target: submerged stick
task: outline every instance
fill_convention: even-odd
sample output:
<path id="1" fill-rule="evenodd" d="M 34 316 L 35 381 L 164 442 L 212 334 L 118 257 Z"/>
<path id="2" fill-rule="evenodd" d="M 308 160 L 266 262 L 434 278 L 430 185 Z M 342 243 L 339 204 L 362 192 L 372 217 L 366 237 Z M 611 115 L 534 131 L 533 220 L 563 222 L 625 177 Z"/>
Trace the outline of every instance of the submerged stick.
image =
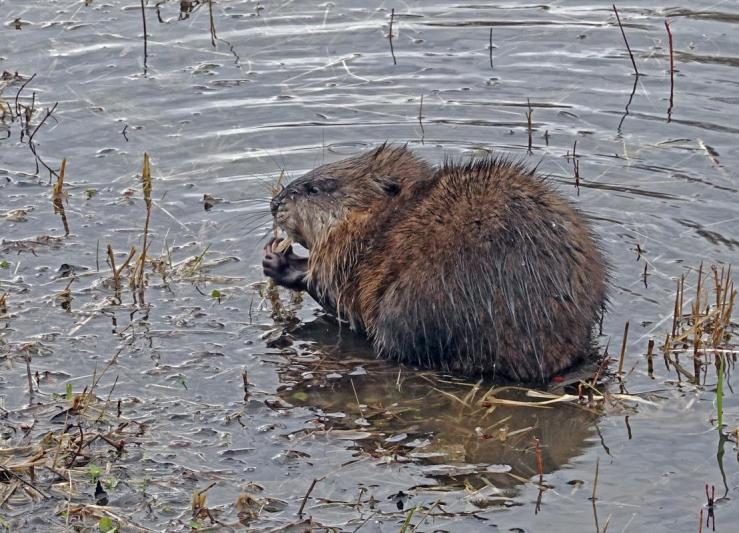
<path id="1" fill-rule="evenodd" d="M 636 75 L 639 76 L 639 72 L 632 52 L 631 50 L 621 22 L 619 14 L 615 4 L 612 4 L 613 9 L 615 14 L 628 52 Z"/>
<path id="2" fill-rule="evenodd" d="M 421 131 L 421 140 L 423 144 L 423 138 L 425 137 L 425 133 L 422 121 L 423 115 L 422 116 L 423 104 L 423 94 L 421 94 L 420 101 L 418 119 Z"/>

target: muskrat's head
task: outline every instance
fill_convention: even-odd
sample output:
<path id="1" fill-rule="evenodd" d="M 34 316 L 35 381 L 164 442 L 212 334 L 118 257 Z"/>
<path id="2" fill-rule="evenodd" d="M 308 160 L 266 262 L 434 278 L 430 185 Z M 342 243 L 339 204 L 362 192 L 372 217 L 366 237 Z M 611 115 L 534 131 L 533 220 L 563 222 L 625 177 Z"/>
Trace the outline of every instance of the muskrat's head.
<path id="1" fill-rule="evenodd" d="M 371 213 L 378 209 L 387 209 L 389 203 L 407 201 L 407 197 L 418 183 L 432 177 L 432 170 L 427 164 L 417 158 L 405 147 L 392 147 L 384 144 L 378 148 L 360 156 L 321 166 L 290 183 L 271 200 L 271 211 L 277 225 L 293 239 L 308 249 L 327 235 L 330 230 L 352 213 L 358 212 Z"/>

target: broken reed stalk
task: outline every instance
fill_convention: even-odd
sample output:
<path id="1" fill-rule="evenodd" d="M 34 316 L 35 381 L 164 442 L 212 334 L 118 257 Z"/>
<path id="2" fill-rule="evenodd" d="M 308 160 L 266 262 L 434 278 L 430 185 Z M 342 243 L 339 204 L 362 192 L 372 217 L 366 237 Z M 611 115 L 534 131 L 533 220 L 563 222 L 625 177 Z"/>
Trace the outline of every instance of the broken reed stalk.
<path id="1" fill-rule="evenodd" d="M 539 476 L 539 484 L 541 485 L 543 482 L 543 476 L 544 472 L 542 454 L 540 445 L 540 441 L 537 437 L 533 437 L 533 441 L 535 450 L 537 469 Z"/>
<path id="2" fill-rule="evenodd" d="M 136 252 L 135 247 L 132 247 L 126 259 L 120 268 L 116 269 L 114 255 L 112 247 L 109 243 L 107 249 L 108 262 L 110 264 L 113 276 L 114 287 L 114 291 L 117 297 L 120 299 L 121 284 L 120 281 L 120 274 L 123 270 L 130 262 Z"/>
<path id="3" fill-rule="evenodd" d="M 648 343 L 647 356 L 648 377 L 653 378 L 654 368 L 653 359 L 654 339 L 649 339 Z"/>
<path id="4" fill-rule="evenodd" d="M 575 140 L 573 146 L 572 160 L 573 162 L 573 169 L 577 193 L 578 197 L 580 193 L 580 178 L 579 165 L 579 161 L 578 157 L 576 153 L 577 140 Z"/>
<path id="5" fill-rule="evenodd" d="M 62 162 L 57 180 L 52 190 L 52 201 L 54 208 L 54 213 L 61 216 L 65 232 L 65 236 L 68 236 L 70 232 L 68 223 L 64 207 L 65 194 L 63 190 L 65 172 L 67 159 L 65 158 Z"/>
<path id="6" fill-rule="evenodd" d="M 425 137 L 425 133 L 422 121 L 423 115 L 422 116 L 423 106 L 423 94 L 421 94 L 420 101 L 418 119 L 421 131 L 422 139 L 422 143 L 423 141 L 423 137 Z"/>
<path id="7" fill-rule="evenodd" d="M 624 29 L 622 25 L 618 11 L 615 5 L 616 4 L 612 4 L 613 9 L 617 19 L 618 24 L 622 34 L 625 44 L 631 60 L 636 76 L 639 76 L 639 72 L 632 52 L 629 45 Z"/>
<path id="8" fill-rule="evenodd" d="M 304 508 L 306 504 L 307 500 L 318 481 L 322 480 L 324 478 L 314 478 L 306 493 L 303 498 L 301 505 L 298 512 L 298 517 L 302 519 Z"/>
<path id="9" fill-rule="evenodd" d="M 30 363 L 30 354 L 28 350 L 25 350 L 25 361 L 26 365 L 27 375 L 29 390 L 29 405 L 33 401 L 34 395 L 33 381 L 31 372 Z"/>
<path id="10" fill-rule="evenodd" d="M 532 155 L 532 121 L 533 109 L 530 102 L 530 99 L 527 98 L 527 102 L 528 110 L 526 114 L 527 122 L 528 140 L 528 144 L 527 153 Z"/>
<path id="11" fill-rule="evenodd" d="M 148 153 L 144 153 L 144 160 L 142 174 L 143 195 L 146 206 L 146 214 L 144 230 L 142 250 L 139 256 L 135 270 L 136 274 L 134 278 L 134 285 L 141 291 L 143 291 L 144 285 L 144 280 L 145 264 L 148 247 L 148 238 L 149 226 L 152 208 L 152 202 L 151 198 L 152 188 L 152 180 Z"/>
<path id="12" fill-rule="evenodd" d="M 216 41 L 217 37 L 215 28 L 214 19 L 213 13 L 212 0 L 208 0 L 209 14 L 210 31 L 212 47 L 216 47 Z"/>
<path id="13" fill-rule="evenodd" d="M 591 499 L 594 503 L 596 500 L 596 495 L 597 485 L 599 477 L 599 457 L 598 457 L 596 462 L 596 466 L 594 479 L 593 488 Z"/>
<path id="14" fill-rule="evenodd" d="M 391 53 L 393 60 L 394 65 L 397 65 L 396 57 L 394 53 L 393 38 L 393 34 L 394 12 L 394 7 L 391 10 L 391 16 L 389 26 L 389 31 L 388 36 Z"/>
<path id="15" fill-rule="evenodd" d="M 249 386 L 248 375 L 246 368 L 242 371 L 242 375 L 243 387 L 244 395 L 243 399 L 245 402 L 249 400 L 250 395 L 248 390 Z"/>
<path id="16" fill-rule="evenodd" d="M 716 357 L 718 360 L 717 383 L 716 392 L 717 416 L 717 428 L 721 433 L 723 425 L 723 392 L 724 370 L 725 366 L 724 361 L 724 355 L 717 353 Z"/>
<path id="17" fill-rule="evenodd" d="M 674 65 L 673 42 L 673 38 L 671 30 L 669 23 L 666 18 L 664 22 L 668 37 L 669 48 L 670 68 L 670 95 L 668 113 L 668 122 L 672 121 L 671 120 L 671 115 L 673 107 L 674 99 Z"/>
<path id="18" fill-rule="evenodd" d="M 629 325 L 629 321 L 627 321 L 625 325 L 623 339 L 619 359 L 619 365 L 618 372 L 619 376 L 623 374 L 623 368 L 626 348 L 628 335 Z"/>
<path id="19" fill-rule="evenodd" d="M 489 60 L 491 71 L 493 68 L 493 43 L 492 41 L 493 29 L 491 26 L 489 33 Z"/>
<path id="20" fill-rule="evenodd" d="M 145 12 L 145 0 L 140 0 L 142 19 L 143 29 L 144 51 L 144 74 L 148 73 L 147 72 L 148 52 L 148 45 L 147 26 Z"/>

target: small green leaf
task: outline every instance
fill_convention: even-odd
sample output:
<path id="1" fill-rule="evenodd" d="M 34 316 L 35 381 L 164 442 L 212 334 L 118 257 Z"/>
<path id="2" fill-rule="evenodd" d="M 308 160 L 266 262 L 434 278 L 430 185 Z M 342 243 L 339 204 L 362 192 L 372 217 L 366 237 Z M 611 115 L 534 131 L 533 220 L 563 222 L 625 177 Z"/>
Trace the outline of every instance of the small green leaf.
<path id="1" fill-rule="evenodd" d="M 73 388 L 71 383 L 68 383 L 66 386 L 65 399 L 69 401 L 73 400 Z"/>
<path id="2" fill-rule="evenodd" d="M 86 190 L 85 188 L 85 193 L 86 199 L 90 199 L 96 195 L 98 191 L 96 189 L 92 188 L 87 188 Z"/>
<path id="3" fill-rule="evenodd" d="M 219 299 L 222 297 L 222 293 L 217 289 L 213 289 L 211 293 L 211 297 L 215 299 Z"/>
<path id="4" fill-rule="evenodd" d="M 88 473 L 93 483 L 96 483 L 99 477 L 102 472 L 102 469 L 98 466 L 94 464 L 90 464 L 88 468 Z"/>
<path id="5" fill-rule="evenodd" d="M 4 260 L 3 260 L 1 261 L 0 262 L 0 268 L 4 269 L 8 269 L 10 268 L 10 264 L 8 261 Z"/>
<path id="6" fill-rule="evenodd" d="M 103 516 L 98 523 L 98 527 L 101 532 L 106 533 L 114 533 L 117 529 L 117 524 L 109 517 Z"/>

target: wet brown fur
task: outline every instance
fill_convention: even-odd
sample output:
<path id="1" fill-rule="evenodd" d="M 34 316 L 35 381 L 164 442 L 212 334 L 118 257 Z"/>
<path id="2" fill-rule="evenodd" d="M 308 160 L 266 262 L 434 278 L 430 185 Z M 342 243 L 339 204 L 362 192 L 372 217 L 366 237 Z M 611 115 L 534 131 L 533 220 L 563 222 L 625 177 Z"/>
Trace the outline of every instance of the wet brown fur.
<path id="1" fill-rule="evenodd" d="M 309 249 L 307 288 L 322 306 L 358 330 L 365 330 L 380 355 L 409 364 L 467 374 L 494 374 L 521 381 L 545 381 L 592 351 L 592 330 L 605 301 L 605 264 L 587 226 L 577 211 L 523 165 L 498 158 L 475 159 L 465 164 L 448 163 L 433 169 L 404 147 L 383 146 L 364 155 L 323 166 L 290 184 L 274 201 L 277 223 L 292 237 Z"/>

